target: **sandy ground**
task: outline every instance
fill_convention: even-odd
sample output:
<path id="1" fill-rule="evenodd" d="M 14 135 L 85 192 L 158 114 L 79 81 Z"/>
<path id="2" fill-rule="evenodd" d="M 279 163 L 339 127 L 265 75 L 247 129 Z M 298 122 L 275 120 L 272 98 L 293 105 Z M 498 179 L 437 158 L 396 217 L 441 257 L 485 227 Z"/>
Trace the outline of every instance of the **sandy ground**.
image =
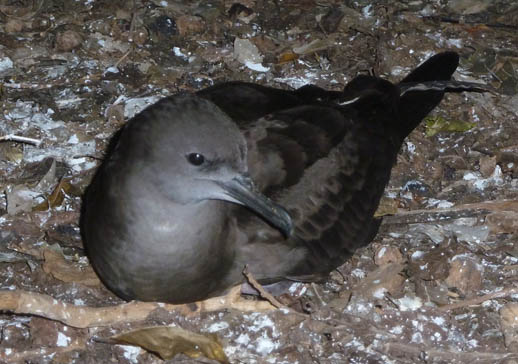
<path id="1" fill-rule="evenodd" d="M 167 326 L 210 335 L 215 360 L 239 363 L 518 363 L 518 288 L 514 288 L 518 272 L 518 126 L 518 8 L 513 1 L 462 0 L 443 2 L 429 0 L 396 2 L 380 1 L 246 0 L 236 4 L 226 1 L 34 1 L 0 1 L 0 138 L 0 188 L 0 307 L 0 362 L 49 363 L 160 363 L 160 357 L 132 345 L 116 345 L 107 338 L 144 326 Z M 225 80 L 244 80 L 284 88 L 295 88 L 310 83 L 338 91 L 357 74 L 371 72 L 395 82 L 428 56 L 447 48 L 462 55 L 456 79 L 489 83 L 500 93 L 451 95 L 406 140 L 379 210 L 385 219 L 377 238 L 321 284 L 294 284 L 289 293 L 278 298 L 285 307 L 260 312 L 257 299 L 242 300 L 243 311 L 223 305 L 214 311 L 195 304 L 188 315 L 184 308 L 154 307 L 135 321 L 105 314 L 106 324 L 72 324 L 65 316 L 72 309 L 119 305 L 123 303 L 98 283 L 85 258 L 77 225 L 82 193 L 89 182 L 111 134 L 136 112 L 166 95 L 197 90 Z M 167 363 L 218 362 L 207 358 L 178 354 Z M 29 298 L 23 305 L 19 293 L 28 291 L 49 295 Z M 189 334 L 194 346 L 206 348 L 198 336 Z M 9 142 L 13 135 L 32 139 Z M 70 315 L 83 318 L 79 310 Z"/>

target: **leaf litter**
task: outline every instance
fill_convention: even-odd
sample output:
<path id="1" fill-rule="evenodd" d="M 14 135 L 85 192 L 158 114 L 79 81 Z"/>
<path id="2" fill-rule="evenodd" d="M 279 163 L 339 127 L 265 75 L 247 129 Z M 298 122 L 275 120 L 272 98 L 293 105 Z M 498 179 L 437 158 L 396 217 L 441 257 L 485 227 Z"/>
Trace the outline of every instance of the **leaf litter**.
<path id="1" fill-rule="evenodd" d="M 516 35 L 516 8 L 510 0 L 495 4 L 479 0 L 457 1 L 447 5 L 433 1 L 401 2 L 270 1 L 208 2 L 153 1 L 113 2 L 100 0 L 68 2 L 53 1 L 5 2 L 0 5 L 0 100 L 3 109 L 0 118 L 0 181 L 4 194 L 0 199 L 0 280 L 6 309 L 1 318 L 0 362 L 94 362 L 147 363 L 162 362 L 156 354 L 124 345 L 109 345 L 90 338 L 106 338 L 153 326 L 183 328 L 187 333 L 215 333 L 229 362 L 270 363 L 412 362 L 497 363 L 517 359 L 516 313 L 518 260 L 515 253 L 518 175 L 516 96 L 518 89 Z M 442 49 L 454 49 L 462 55 L 457 79 L 487 82 L 500 91 L 500 95 L 450 95 L 408 139 L 407 148 L 400 153 L 380 211 L 385 221 L 373 244 L 361 250 L 321 284 L 296 286 L 299 293 L 277 297 L 283 306 L 274 310 L 269 303 L 235 295 L 220 305 L 198 304 L 172 309 L 159 306 L 126 305 L 100 285 L 85 284 L 87 264 L 77 228 L 81 193 L 87 185 L 112 133 L 139 110 L 165 96 L 184 91 L 193 91 L 226 80 L 243 80 L 285 88 L 311 83 L 336 91 L 357 74 L 371 72 L 396 81 L 418 63 Z M 90 329 L 77 328 L 69 321 L 73 316 L 90 323 Z M 166 361 L 173 363 L 189 360 L 181 353 Z M 31 307 L 15 308 L 23 296 Z M 94 326 L 99 314 L 106 326 Z M 135 315 L 130 321 L 124 314 L 124 309 Z"/>

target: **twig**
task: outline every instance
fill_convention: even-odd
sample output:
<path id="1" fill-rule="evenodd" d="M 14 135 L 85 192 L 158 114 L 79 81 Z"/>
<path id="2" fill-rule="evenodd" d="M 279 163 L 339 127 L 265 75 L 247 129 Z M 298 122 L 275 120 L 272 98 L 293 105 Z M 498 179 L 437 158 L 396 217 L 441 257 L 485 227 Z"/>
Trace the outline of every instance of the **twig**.
<path id="1" fill-rule="evenodd" d="M 43 89 L 49 89 L 57 85 L 52 84 L 45 84 L 25 83 L 3 83 L 2 86 L 6 88 L 17 89 L 34 89 L 38 90 Z"/>
<path id="2" fill-rule="evenodd" d="M 32 138 L 9 134 L 10 135 L 5 135 L 0 137 L 0 142 L 5 141 L 11 141 L 23 143 L 30 144 L 37 146 L 39 146 L 42 142 L 41 140 Z"/>
<path id="3" fill-rule="evenodd" d="M 341 276 L 342 280 L 342 285 L 344 285 L 347 281 L 347 280 L 344 274 L 343 274 L 337 267 L 334 271 L 338 273 Z"/>
<path id="4" fill-rule="evenodd" d="M 132 17 L 130 24 L 130 32 L 134 32 L 136 27 L 137 9 L 137 4 L 136 0 L 133 0 Z"/>
<path id="5" fill-rule="evenodd" d="M 488 149 L 488 148 L 480 146 L 474 146 L 471 148 L 474 152 L 475 151 L 480 153 L 491 157 L 495 155 L 495 153 Z"/>
<path id="6" fill-rule="evenodd" d="M 406 211 L 399 211 L 393 215 L 387 215 L 383 217 L 383 225 L 392 224 L 404 224 L 424 222 L 428 223 L 439 220 L 444 221 L 447 219 L 469 216 L 487 214 L 491 212 L 510 211 L 518 211 L 518 200 L 495 200 L 485 202 L 464 204 L 446 208 L 422 209 Z"/>
<path id="7" fill-rule="evenodd" d="M 55 81 L 57 82 L 47 84 L 27 83 L 3 83 L 1 87 L 12 89 L 28 89 L 35 90 L 50 89 L 54 87 L 60 87 L 67 86 L 72 84 L 71 82 L 60 80 Z M 94 82 L 100 81 L 101 77 L 101 73 L 94 73 L 96 74 L 91 74 L 81 78 L 75 81 L 74 85 L 80 84 L 83 85 L 90 85 Z"/>
<path id="8" fill-rule="evenodd" d="M 494 299 L 506 297 L 514 294 L 518 294 L 518 287 L 511 287 L 481 296 L 447 305 L 439 307 L 439 310 L 444 311 L 448 311 L 469 306 L 478 305 L 486 301 Z"/>
<path id="9" fill-rule="evenodd" d="M 48 295 L 21 290 L 10 291 L 6 290 L 0 290 L 0 311 L 8 311 L 17 314 L 34 315 L 57 321 L 69 326 L 80 328 L 107 326 L 119 323 L 126 323 L 144 320 L 150 313 L 159 308 L 169 311 L 180 311 L 183 315 L 190 316 L 205 312 L 217 311 L 230 308 L 242 311 L 267 311 L 275 309 L 268 301 L 252 301 L 241 298 L 240 293 L 240 286 L 236 286 L 225 296 L 211 298 L 207 300 L 189 304 L 167 304 L 152 302 L 142 302 L 134 301 L 120 305 L 104 307 L 93 307 L 79 306 L 59 301 Z"/>
<path id="10" fill-rule="evenodd" d="M 394 356 L 401 357 L 405 355 L 404 357 L 416 358 L 424 353 L 427 359 L 426 361 L 420 360 L 419 362 L 431 363 L 432 362 L 462 362 L 466 363 L 471 362 L 499 362 L 504 359 L 516 359 L 518 355 L 512 352 L 492 352 L 476 351 L 464 352 L 433 347 L 422 345 L 410 344 L 399 342 L 387 342 L 379 346 L 372 349 L 393 358 Z M 410 362 L 416 362 L 415 360 Z"/>
<path id="11" fill-rule="evenodd" d="M 322 306 L 325 306 L 326 304 L 327 303 L 323 300 L 318 291 L 316 284 L 312 282 L 311 285 L 312 289 L 315 294 L 315 295 L 319 301 Z"/>
<path id="12" fill-rule="evenodd" d="M 128 56 L 132 51 L 131 47 L 115 64 L 114 67 L 118 68 L 118 67 Z"/>
<path id="13" fill-rule="evenodd" d="M 265 290 L 262 286 L 253 276 L 248 270 L 248 268 L 246 265 L 243 271 L 243 274 L 246 278 L 248 282 L 253 288 L 257 290 L 262 298 L 266 300 L 270 303 L 277 308 L 281 308 L 285 306 L 277 300 L 269 293 Z"/>
<path id="14" fill-rule="evenodd" d="M 423 16 L 423 19 L 429 19 L 433 21 L 437 21 L 441 22 L 457 24 L 473 25 L 477 25 L 481 24 L 486 26 L 490 28 L 516 29 L 518 28 L 516 25 L 511 25 L 500 23 L 482 23 L 475 20 L 469 20 L 452 18 L 432 15 L 433 16 Z"/>
<path id="15" fill-rule="evenodd" d="M 100 157 L 95 155 L 89 154 L 86 154 L 82 155 L 75 155 L 71 158 L 75 159 L 88 158 L 100 161 L 103 161 L 104 159 L 104 157 Z"/>

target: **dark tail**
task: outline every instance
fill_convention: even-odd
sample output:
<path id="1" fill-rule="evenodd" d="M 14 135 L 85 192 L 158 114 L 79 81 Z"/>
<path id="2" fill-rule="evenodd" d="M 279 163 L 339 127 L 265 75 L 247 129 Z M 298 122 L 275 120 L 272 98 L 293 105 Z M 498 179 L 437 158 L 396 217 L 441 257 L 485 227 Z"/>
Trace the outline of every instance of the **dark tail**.
<path id="1" fill-rule="evenodd" d="M 445 92 L 461 92 L 465 91 L 476 92 L 483 92 L 492 91 L 490 87 L 482 84 L 450 80 L 452 75 L 458 66 L 459 62 L 459 57 L 457 53 L 453 52 L 443 52 L 433 56 L 419 66 L 402 80 L 398 85 L 400 90 L 400 100 L 398 109 L 400 117 L 400 124 L 398 130 L 399 137 L 403 140 L 409 133 L 419 125 L 423 118 L 439 104 L 443 97 Z"/>
<path id="2" fill-rule="evenodd" d="M 470 91 L 473 92 L 492 92 L 493 90 L 487 86 L 483 84 L 468 82 L 450 80 L 448 81 L 431 81 L 425 82 L 405 83 L 399 85 L 401 93 L 400 94 L 401 97 L 409 92 L 416 91 L 431 91 L 458 92 Z"/>

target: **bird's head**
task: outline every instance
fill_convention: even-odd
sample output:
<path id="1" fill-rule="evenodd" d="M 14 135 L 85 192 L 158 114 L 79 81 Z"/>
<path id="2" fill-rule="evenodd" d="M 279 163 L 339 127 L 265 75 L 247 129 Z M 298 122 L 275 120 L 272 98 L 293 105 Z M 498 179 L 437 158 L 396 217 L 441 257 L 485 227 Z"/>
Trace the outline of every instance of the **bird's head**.
<path id="1" fill-rule="evenodd" d="M 137 153 L 142 161 L 142 168 L 148 172 L 143 172 L 165 197 L 181 205 L 201 203 L 205 200 L 221 200 L 246 206 L 260 216 L 283 232 L 284 236 L 290 236 L 292 229 L 292 221 L 288 212 L 282 207 L 272 201 L 257 190 L 248 174 L 247 153 L 246 142 L 236 123 L 211 102 L 196 96 L 175 96 L 162 100 L 148 108 L 129 122 L 124 136 L 130 153 Z"/>

